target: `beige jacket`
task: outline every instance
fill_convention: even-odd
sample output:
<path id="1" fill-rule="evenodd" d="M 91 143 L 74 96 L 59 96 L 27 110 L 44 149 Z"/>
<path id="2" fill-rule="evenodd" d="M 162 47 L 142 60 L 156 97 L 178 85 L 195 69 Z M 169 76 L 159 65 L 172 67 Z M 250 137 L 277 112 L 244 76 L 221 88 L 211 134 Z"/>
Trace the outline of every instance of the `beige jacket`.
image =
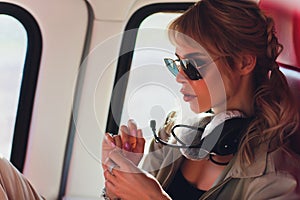
<path id="1" fill-rule="evenodd" d="M 200 199 L 210 200 L 214 199 L 223 200 L 268 200 L 272 199 L 281 200 L 300 200 L 300 160 L 299 156 L 282 148 L 277 149 L 268 153 L 269 145 L 264 143 L 256 152 L 256 159 L 254 163 L 243 170 L 239 164 L 239 158 L 235 157 L 228 165 L 210 190 L 205 193 Z M 143 168 L 153 174 L 161 184 L 164 189 L 166 189 L 172 180 L 176 172 L 179 168 L 183 160 L 180 150 L 168 147 L 163 147 L 157 143 L 153 142 L 150 146 L 150 152 L 146 157 L 143 164 Z"/>
<path id="2" fill-rule="evenodd" d="M 39 200 L 43 199 L 34 189 L 27 179 L 19 172 L 18 171 L 10 162 L 3 158 L 0 158 L 0 200 Z"/>

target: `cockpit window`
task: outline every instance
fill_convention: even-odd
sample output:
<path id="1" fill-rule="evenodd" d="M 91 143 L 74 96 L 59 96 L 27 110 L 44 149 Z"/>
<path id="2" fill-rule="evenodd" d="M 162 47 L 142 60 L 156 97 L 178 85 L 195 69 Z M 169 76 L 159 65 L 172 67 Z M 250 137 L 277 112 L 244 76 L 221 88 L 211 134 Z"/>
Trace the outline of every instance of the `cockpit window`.
<path id="1" fill-rule="evenodd" d="M 8 159 L 10 158 L 13 135 L 16 118 L 22 78 L 23 74 L 24 65 L 27 48 L 27 36 L 26 31 L 23 25 L 15 18 L 11 16 L 4 14 L 0 14 L 0 27 L 2 27 L 0 30 L 0 75 L 0 124 L 1 130 L 0 139 L 1 145 L 0 153 Z"/>

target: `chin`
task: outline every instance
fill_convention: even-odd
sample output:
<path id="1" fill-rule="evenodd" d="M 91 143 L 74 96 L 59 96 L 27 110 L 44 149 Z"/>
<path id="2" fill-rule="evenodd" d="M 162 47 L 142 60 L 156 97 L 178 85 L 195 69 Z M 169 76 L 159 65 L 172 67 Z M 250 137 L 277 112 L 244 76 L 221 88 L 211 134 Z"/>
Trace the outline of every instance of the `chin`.
<path id="1" fill-rule="evenodd" d="M 209 106 L 199 106 L 199 104 L 190 104 L 190 108 L 193 112 L 198 114 L 199 113 L 205 112 L 211 109 Z"/>
<path id="2" fill-rule="evenodd" d="M 198 105 L 190 104 L 190 109 L 195 113 L 201 113 L 201 110 Z"/>

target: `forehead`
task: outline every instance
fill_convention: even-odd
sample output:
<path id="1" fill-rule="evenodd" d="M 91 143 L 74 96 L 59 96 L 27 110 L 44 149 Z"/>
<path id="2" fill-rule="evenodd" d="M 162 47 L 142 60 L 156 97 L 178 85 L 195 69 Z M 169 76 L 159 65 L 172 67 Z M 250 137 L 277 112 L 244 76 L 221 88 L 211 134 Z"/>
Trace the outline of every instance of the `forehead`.
<path id="1" fill-rule="evenodd" d="M 203 48 L 198 48 L 187 46 L 176 46 L 176 50 L 175 50 L 177 55 L 181 57 L 185 57 L 185 55 L 193 55 L 193 57 L 210 57 L 210 56 L 207 51 Z"/>
<path id="2" fill-rule="evenodd" d="M 192 53 L 199 53 L 199 56 L 202 57 L 208 57 L 210 58 L 215 57 L 219 54 L 214 54 L 217 53 L 211 50 L 214 49 L 210 44 L 205 44 L 203 47 L 203 44 L 194 40 L 194 39 L 184 34 L 176 32 L 172 40 L 173 46 L 174 44 L 176 48 L 176 52 L 180 57 L 184 57 L 184 55 Z M 209 51 L 206 50 L 210 49 L 209 50 Z"/>
<path id="3" fill-rule="evenodd" d="M 207 54 L 205 49 L 202 46 L 202 45 L 187 35 L 177 32 L 176 32 L 175 36 L 173 39 L 173 44 L 175 45 L 176 49 L 176 53 L 179 55 L 183 55 L 185 54 L 197 52 L 203 54 Z"/>

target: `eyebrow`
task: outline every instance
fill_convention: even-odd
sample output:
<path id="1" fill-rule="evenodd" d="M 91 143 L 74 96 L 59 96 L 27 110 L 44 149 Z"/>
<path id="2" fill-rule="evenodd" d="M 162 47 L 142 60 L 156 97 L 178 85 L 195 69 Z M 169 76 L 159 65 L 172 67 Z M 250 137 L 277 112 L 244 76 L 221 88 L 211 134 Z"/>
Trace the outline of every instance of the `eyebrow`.
<path id="1" fill-rule="evenodd" d="M 190 57 L 191 58 L 199 56 L 200 56 L 204 55 L 198 52 L 193 52 L 195 53 L 191 53 L 184 55 L 184 57 L 189 58 Z M 175 54 L 179 59 L 180 57 L 176 52 Z"/>

